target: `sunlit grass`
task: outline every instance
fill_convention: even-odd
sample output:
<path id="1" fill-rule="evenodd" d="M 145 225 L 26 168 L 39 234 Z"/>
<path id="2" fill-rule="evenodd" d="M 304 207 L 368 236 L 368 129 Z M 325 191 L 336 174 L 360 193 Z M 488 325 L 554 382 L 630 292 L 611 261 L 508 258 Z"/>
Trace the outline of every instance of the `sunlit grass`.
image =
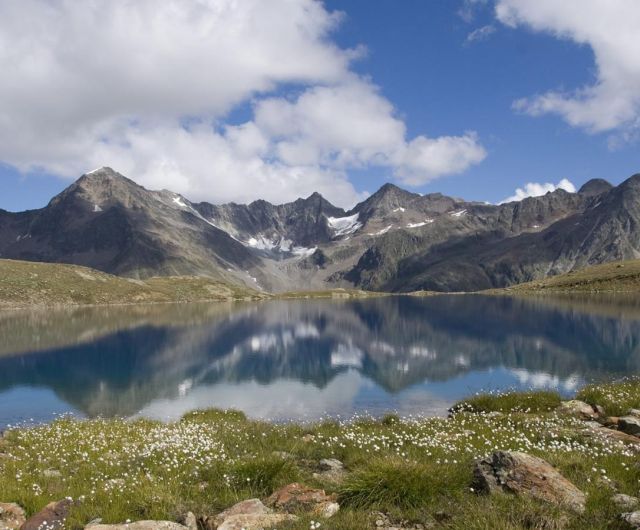
<path id="1" fill-rule="evenodd" d="M 343 509 L 322 527 L 336 530 L 373 527 L 377 510 L 388 514 L 395 521 L 441 524 L 444 528 L 617 528 L 618 509 L 610 502 L 613 491 L 637 496 L 640 477 L 636 451 L 621 442 L 584 434 L 584 422 L 554 413 L 555 394 L 537 392 L 467 399 L 473 404 L 449 418 L 402 418 L 392 415 L 379 420 L 357 417 L 348 422 L 327 421 L 315 424 L 277 424 L 248 420 L 242 412 L 211 410 L 189 413 L 180 421 L 167 424 L 149 421 L 59 419 L 51 424 L 10 430 L 0 446 L 0 502 L 18 502 L 31 514 L 52 500 L 68 497 L 82 500 L 68 521 L 68 528 L 82 528 L 86 522 L 100 516 L 106 524 L 143 519 L 176 519 L 186 511 L 209 516 L 239 501 L 255 497 L 264 499 L 280 486 L 296 481 L 337 493 Z M 496 450 L 520 450 L 546 459 L 588 495 L 587 512 L 580 515 L 527 499 L 510 496 L 482 497 L 469 489 L 474 461 Z M 314 476 L 320 458 L 339 458 L 349 472 L 343 483 L 325 482 Z M 638 382 L 627 381 L 621 394 L 603 390 L 605 396 L 627 396 L 637 391 Z M 305 515 L 287 528 L 308 530 L 311 518 Z"/>
<path id="2" fill-rule="evenodd" d="M 586 402 L 592 405 L 601 405 L 609 416 L 620 416 L 625 414 L 631 409 L 640 409 L 640 377 L 630 377 L 623 380 L 605 384 L 600 384 L 588 385 L 582 388 L 577 394 L 577 398 Z"/>

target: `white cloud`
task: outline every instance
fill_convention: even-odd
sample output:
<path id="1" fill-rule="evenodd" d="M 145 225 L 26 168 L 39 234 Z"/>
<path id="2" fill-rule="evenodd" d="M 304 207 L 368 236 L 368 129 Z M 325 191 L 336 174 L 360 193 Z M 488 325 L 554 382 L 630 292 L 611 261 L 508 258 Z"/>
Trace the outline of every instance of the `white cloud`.
<path id="1" fill-rule="evenodd" d="M 594 132 L 607 131 L 619 128 L 637 128 L 640 124 L 640 40 L 638 36 L 640 25 L 640 3 L 636 0 L 535 0 L 497 0 L 496 13 L 499 20 L 512 27 L 523 25 L 538 31 L 549 32 L 561 39 L 568 39 L 590 47 L 594 53 L 596 76 L 594 82 L 570 92 L 552 90 L 546 93 L 517 101 L 514 107 L 535 116 L 547 113 L 560 114 L 569 124 Z"/>
<path id="2" fill-rule="evenodd" d="M 485 25 L 476 29 L 468 34 L 466 38 L 466 43 L 471 43 L 485 40 L 489 38 L 496 30 L 495 26 L 490 24 L 491 25 Z"/>
<path id="3" fill-rule="evenodd" d="M 0 3 L 0 100 L 0 160 L 27 172 L 40 169 L 71 179 L 96 166 L 109 165 L 146 186 L 170 188 L 194 200 L 246 201 L 261 197 L 278 202 L 319 191 L 346 207 L 361 197 L 348 180 L 349 169 L 374 166 L 384 167 L 407 183 L 419 183 L 464 170 L 484 157 L 484 151 L 474 133 L 444 138 L 406 138 L 406 128 L 393 107 L 374 84 L 352 73 L 349 65 L 363 50 L 341 50 L 330 38 L 341 17 L 314 0 L 169 0 L 159 3 L 152 0 L 95 0 L 91 2 L 36 0 L 9 0 Z M 251 103 L 254 115 L 241 125 L 229 126 L 227 116 L 236 106 Z"/>
<path id="4" fill-rule="evenodd" d="M 528 197 L 535 197 L 545 195 L 546 193 L 561 189 L 571 193 L 576 193 L 576 186 L 566 178 L 561 180 L 557 184 L 547 183 L 536 183 L 532 182 L 528 183 L 522 188 L 517 188 L 513 196 L 507 198 L 499 203 L 501 204 L 516 201 L 520 201 Z"/>

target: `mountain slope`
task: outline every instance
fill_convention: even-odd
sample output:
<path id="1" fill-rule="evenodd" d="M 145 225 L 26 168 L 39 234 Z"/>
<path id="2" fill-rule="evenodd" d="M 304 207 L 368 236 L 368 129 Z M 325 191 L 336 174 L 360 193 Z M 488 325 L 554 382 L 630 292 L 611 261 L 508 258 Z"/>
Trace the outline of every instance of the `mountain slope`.
<path id="1" fill-rule="evenodd" d="M 198 275 L 269 291 L 312 290 L 342 287 L 390 291 L 436 290 L 441 291 L 469 291 L 506 286 L 566 272 L 588 265 L 640 257 L 640 175 L 636 175 L 616 187 L 601 179 L 589 181 L 575 194 L 560 189 L 546 195 L 500 205 L 470 202 L 436 193 L 425 195 L 407 192 L 389 183 L 349 211 L 337 208 L 318 194 L 277 206 L 261 200 L 247 205 L 196 203 L 169 191 L 149 191 L 110 169 L 103 168 L 83 176 L 42 209 L 19 213 L 0 212 L 0 258 L 81 264 L 110 273 L 136 278 L 160 275 Z"/>

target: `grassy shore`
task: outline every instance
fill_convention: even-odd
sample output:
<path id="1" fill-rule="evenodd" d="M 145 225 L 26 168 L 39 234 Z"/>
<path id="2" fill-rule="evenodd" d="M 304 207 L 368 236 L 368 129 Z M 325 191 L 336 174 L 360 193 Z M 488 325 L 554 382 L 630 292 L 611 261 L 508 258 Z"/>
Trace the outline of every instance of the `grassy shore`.
<path id="1" fill-rule="evenodd" d="M 202 277 L 156 277 L 144 281 L 129 279 L 108 274 L 90 268 L 73 265 L 29 262 L 10 260 L 0 260 L 0 308 L 12 308 L 42 306 L 64 306 L 183 302 L 208 301 L 253 300 L 264 299 L 266 295 L 254 290 Z"/>
<path id="2" fill-rule="evenodd" d="M 640 289 L 640 260 L 628 260 L 587 267 L 582 269 L 544 279 L 516 285 L 507 288 L 491 291 L 501 293 L 567 293 L 637 293 Z"/>
<path id="3" fill-rule="evenodd" d="M 621 528 L 618 509 L 610 499 L 614 493 L 637 495 L 640 476 L 637 452 L 623 442 L 592 435 L 581 420 L 560 414 L 555 409 L 561 398 L 552 392 L 524 393 L 473 397 L 459 404 L 451 418 L 398 418 L 392 415 L 378 420 L 359 418 L 343 423 L 328 420 L 317 424 L 277 424 L 249 420 L 241 412 L 212 410 L 191 412 L 178 422 L 166 424 L 144 420 L 77 420 L 63 418 L 47 425 L 9 430 L 0 444 L 0 502 L 17 502 L 33 514 L 49 501 L 67 497 L 83 500 L 72 512 L 66 528 L 79 528 L 98 516 L 106 523 L 146 519 L 176 519 L 181 513 L 214 514 L 243 499 L 268 497 L 277 487 L 296 481 L 337 493 L 341 508 L 337 515 L 322 523 L 322 528 L 345 530 L 375 528 L 376 512 L 386 512 L 392 520 L 457 529 L 548 529 Z M 584 515 L 522 497 L 510 495 L 482 496 L 470 489 L 474 461 L 496 450 L 518 450 L 545 458 L 588 496 Z M 618 383 L 586 387 L 578 396 L 616 414 L 628 407 L 640 407 L 640 380 L 634 379 Z M 344 463 L 348 474 L 341 483 L 328 482 L 315 475 L 321 458 L 337 458 Z M 312 517 L 303 515 L 297 522 L 277 528 L 309 529 Z"/>

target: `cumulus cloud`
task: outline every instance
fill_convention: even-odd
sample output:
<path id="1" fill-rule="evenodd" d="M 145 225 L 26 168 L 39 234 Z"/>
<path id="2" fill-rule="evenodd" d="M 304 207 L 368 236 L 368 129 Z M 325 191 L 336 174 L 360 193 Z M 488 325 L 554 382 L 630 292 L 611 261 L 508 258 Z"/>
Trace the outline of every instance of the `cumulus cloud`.
<path id="1" fill-rule="evenodd" d="M 570 124 L 594 132 L 609 131 L 620 128 L 637 128 L 640 124 L 640 40 L 637 35 L 640 24 L 640 3 L 636 0 L 546 0 L 497 0 L 496 13 L 499 20 L 510 26 L 526 26 L 536 31 L 548 32 L 562 39 L 568 39 L 591 48 L 594 53 L 596 80 L 592 83 L 569 92 L 555 90 L 516 101 L 515 108 L 534 116 L 549 113 L 559 114 Z"/>
<path id="2" fill-rule="evenodd" d="M 348 179 L 349 169 L 379 165 L 406 182 L 419 184 L 440 176 L 463 171 L 486 156 L 475 133 L 441 138 L 407 138 L 405 124 L 373 83 L 353 73 L 350 65 L 363 51 L 339 48 L 330 37 L 343 16 L 329 11 L 317 0 L 169 0 L 159 3 L 152 0 L 95 0 L 87 3 L 68 0 L 10 0 L 0 3 L 0 65 L 3 75 L 0 85 L 0 160 L 27 172 L 38 169 L 71 179 L 97 166 L 109 165 L 149 187 L 171 188 L 194 200 L 246 201 L 261 197 L 278 202 L 319 191 L 346 207 L 361 198 Z M 227 116 L 240 105 L 248 105 L 253 114 L 242 124 L 232 124 Z"/>
<path id="3" fill-rule="evenodd" d="M 525 184 L 524 187 L 516 189 L 514 195 L 511 196 L 500 202 L 500 204 L 522 200 L 529 197 L 535 197 L 545 195 L 546 193 L 561 189 L 571 193 L 576 193 L 576 186 L 566 178 L 561 180 L 557 184 L 547 183 L 536 183 L 532 182 Z"/>

